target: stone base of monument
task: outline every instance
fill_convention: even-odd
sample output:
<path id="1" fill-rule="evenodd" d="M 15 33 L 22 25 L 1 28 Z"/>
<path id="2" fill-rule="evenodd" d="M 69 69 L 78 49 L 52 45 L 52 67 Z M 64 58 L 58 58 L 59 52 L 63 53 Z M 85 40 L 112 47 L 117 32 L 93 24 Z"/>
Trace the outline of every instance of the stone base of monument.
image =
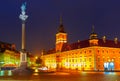
<path id="1" fill-rule="evenodd" d="M 30 75 L 34 72 L 31 68 L 27 67 L 27 62 L 21 62 L 20 67 L 16 68 L 17 69 L 12 70 L 12 74 L 15 75 L 22 75 L 20 76 L 25 75 Z"/>

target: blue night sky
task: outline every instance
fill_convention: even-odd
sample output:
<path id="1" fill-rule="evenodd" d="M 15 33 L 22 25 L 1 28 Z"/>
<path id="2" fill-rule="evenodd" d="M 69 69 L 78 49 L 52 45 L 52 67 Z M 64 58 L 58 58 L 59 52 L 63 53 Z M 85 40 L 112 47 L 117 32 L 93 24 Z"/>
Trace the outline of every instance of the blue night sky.
<path id="1" fill-rule="evenodd" d="M 35 53 L 40 53 L 41 48 L 42 49 L 49 49 L 54 48 L 55 44 L 55 35 L 59 26 L 60 14 L 62 14 L 63 19 L 63 23 L 65 30 L 68 34 L 68 42 L 70 43 L 77 42 L 77 40 L 83 40 L 88 39 L 92 29 L 92 26 L 94 23 L 95 27 L 95 31 L 98 35 L 99 39 L 100 38 L 105 35 L 108 39 L 114 39 L 114 37 L 118 37 L 118 40 L 120 40 L 120 0 L 1 0 L 0 3 L 0 41 L 2 41 L 10 43 L 15 43 L 18 50 L 20 50 L 21 46 L 21 21 L 19 18 L 20 12 L 21 14 L 21 10 L 20 8 L 22 3 L 25 1 L 27 2 L 27 10 L 26 12 L 29 17 L 27 20 L 26 25 L 26 39 L 27 45 L 26 49 L 30 52 Z"/>

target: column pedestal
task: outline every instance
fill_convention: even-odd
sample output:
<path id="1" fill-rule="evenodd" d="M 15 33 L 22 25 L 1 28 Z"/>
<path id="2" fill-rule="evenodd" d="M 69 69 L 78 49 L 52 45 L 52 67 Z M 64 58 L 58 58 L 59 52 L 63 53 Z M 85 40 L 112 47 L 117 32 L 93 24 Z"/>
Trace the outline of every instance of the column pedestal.
<path id="1" fill-rule="evenodd" d="M 20 67 L 22 68 L 26 68 L 27 66 L 27 55 L 25 51 L 21 51 L 20 54 Z"/>

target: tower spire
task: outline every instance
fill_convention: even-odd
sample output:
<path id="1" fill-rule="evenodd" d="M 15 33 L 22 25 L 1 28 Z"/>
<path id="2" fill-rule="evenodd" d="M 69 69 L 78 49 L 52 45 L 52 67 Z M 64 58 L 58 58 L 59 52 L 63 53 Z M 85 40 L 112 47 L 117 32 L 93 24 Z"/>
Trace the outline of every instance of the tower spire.
<path id="1" fill-rule="evenodd" d="M 65 33 L 64 26 L 63 27 L 63 22 L 62 15 L 60 15 L 60 25 L 58 29 L 58 33 Z"/>
<path id="2" fill-rule="evenodd" d="M 93 24 L 92 26 L 92 33 L 94 33 L 94 28 L 95 28 Z"/>
<path id="3" fill-rule="evenodd" d="M 62 13 L 60 16 L 60 25 L 62 25 L 63 24 Z"/>

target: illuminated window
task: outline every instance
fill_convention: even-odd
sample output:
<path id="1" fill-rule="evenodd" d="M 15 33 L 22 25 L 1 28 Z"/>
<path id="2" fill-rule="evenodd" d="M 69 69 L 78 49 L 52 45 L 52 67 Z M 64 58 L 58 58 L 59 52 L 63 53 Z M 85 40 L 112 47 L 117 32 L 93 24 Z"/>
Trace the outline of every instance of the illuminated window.
<path id="1" fill-rule="evenodd" d="M 115 53 L 114 50 L 113 53 Z"/>
<path id="2" fill-rule="evenodd" d="M 89 65 L 90 68 L 92 65 Z"/>
<path id="3" fill-rule="evenodd" d="M 84 58 L 85 63 L 86 62 L 86 58 Z"/>
<path id="4" fill-rule="evenodd" d="M 68 62 L 68 59 L 66 59 L 66 62 Z"/>
<path id="5" fill-rule="evenodd" d="M 82 62 L 82 59 L 80 59 L 80 62 Z"/>
<path id="6" fill-rule="evenodd" d="M 77 58 L 76 61 L 77 63 Z"/>
<path id="7" fill-rule="evenodd" d="M 91 53 L 91 50 L 89 50 L 89 53 Z"/>
<path id="8" fill-rule="evenodd" d="M 100 67 L 100 65 L 97 66 Z"/>
<path id="9" fill-rule="evenodd" d="M 111 60 L 114 61 L 114 59 Z"/>
<path id="10" fill-rule="evenodd" d="M 102 52 L 104 53 L 104 49 Z"/>
<path id="11" fill-rule="evenodd" d="M 100 60 L 100 58 L 98 58 L 98 63 Z"/>
<path id="12" fill-rule="evenodd" d="M 91 62 L 91 58 L 89 58 L 89 62 Z"/>
<path id="13" fill-rule="evenodd" d="M 74 62 L 74 59 L 72 59 L 72 62 Z"/>
<path id="14" fill-rule="evenodd" d="M 71 59 L 69 59 L 69 62 L 71 62 Z"/>
<path id="15" fill-rule="evenodd" d="M 105 58 L 103 58 L 103 61 L 105 61 Z"/>
<path id="16" fill-rule="evenodd" d="M 108 54 L 108 51 L 107 52 Z"/>
<path id="17" fill-rule="evenodd" d="M 113 62 L 114 61 L 117 59 L 113 58 Z"/>
<path id="18" fill-rule="evenodd" d="M 100 52 L 98 49 L 98 54 Z"/>
<path id="19" fill-rule="evenodd" d="M 109 57 L 108 59 L 107 57 L 107 61 L 110 61 Z"/>

